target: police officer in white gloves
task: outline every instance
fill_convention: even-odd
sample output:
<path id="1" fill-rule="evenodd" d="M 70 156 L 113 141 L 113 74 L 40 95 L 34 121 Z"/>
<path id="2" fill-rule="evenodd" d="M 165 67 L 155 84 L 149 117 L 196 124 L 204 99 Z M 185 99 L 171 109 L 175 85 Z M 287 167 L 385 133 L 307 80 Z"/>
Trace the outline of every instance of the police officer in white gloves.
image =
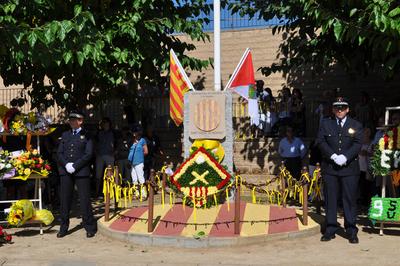
<path id="1" fill-rule="evenodd" d="M 90 162 L 93 155 L 93 143 L 86 130 L 81 127 L 85 116 L 81 112 L 76 111 L 69 113 L 69 124 L 72 129 L 63 133 L 57 150 L 58 162 L 58 168 L 60 176 L 60 210 L 61 222 L 60 229 L 57 235 L 58 239 L 68 235 L 69 217 L 73 195 L 74 185 L 76 184 L 78 192 L 83 223 L 83 227 L 85 228 L 87 237 L 90 238 L 94 236 L 97 230 L 96 221 L 93 216 L 90 198 Z"/>

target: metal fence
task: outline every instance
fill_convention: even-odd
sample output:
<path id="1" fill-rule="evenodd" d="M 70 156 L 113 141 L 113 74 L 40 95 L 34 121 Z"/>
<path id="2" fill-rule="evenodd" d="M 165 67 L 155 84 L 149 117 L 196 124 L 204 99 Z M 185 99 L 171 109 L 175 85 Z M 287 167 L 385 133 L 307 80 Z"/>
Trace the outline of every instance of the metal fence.
<path id="1" fill-rule="evenodd" d="M 275 18 L 269 20 L 259 19 L 259 11 L 251 18 L 247 15 L 241 17 L 239 13 L 232 14 L 230 10 L 229 11 L 227 7 L 223 7 L 220 12 L 221 20 L 220 24 L 221 30 L 227 30 L 244 29 L 257 28 L 272 27 L 278 25 L 282 25 L 284 21 L 282 21 L 275 17 Z M 204 31 L 214 31 L 214 22 L 213 18 L 214 14 L 212 9 L 210 13 L 211 14 L 199 16 L 202 18 L 206 17 L 211 21 L 208 24 L 204 23 L 203 28 Z M 206 2 L 211 5 L 214 1 L 210 0 Z M 238 2 L 237 0 L 232 2 Z"/>
<path id="2" fill-rule="evenodd" d="M 158 97 L 144 97 L 138 100 L 139 104 L 131 110 L 134 114 L 134 119 L 136 122 L 141 121 L 147 124 L 151 124 L 153 127 L 163 129 L 174 128 L 174 124 L 169 116 L 169 96 L 160 96 Z M 110 117 L 118 129 L 130 124 L 123 104 L 120 99 L 110 99 L 108 102 L 88 109 L 86 122 L 94 124 L 98 122 L 103 117 Z M 250 131 L 248 125 L 249 120 L 248 115 L 247 102 L 243 101 L 233 101 L 232 110 L 235 128 L 241 134 L 250 135 Z M 316 134 L 318 126 L 318 117 L 314 114 L 314 110 L 318 107 L 318 102 L 312 101 L 305 101 L 307 122 L 306 128 L 307 136 L 312 137 Z M 21 89 L 17 88 L 0 89 L 0 103 L 10 107 L 10 101 L 15 98 L 21 96 Z M 64 110 L 55 105 L 46 110 L 46 115 L 50 115 L 55 123 L 63 122 Z M 30 97 L 26 95 L 27 99 L 27 103 L 19 109 L 24 113 L 31 112 Z"/>

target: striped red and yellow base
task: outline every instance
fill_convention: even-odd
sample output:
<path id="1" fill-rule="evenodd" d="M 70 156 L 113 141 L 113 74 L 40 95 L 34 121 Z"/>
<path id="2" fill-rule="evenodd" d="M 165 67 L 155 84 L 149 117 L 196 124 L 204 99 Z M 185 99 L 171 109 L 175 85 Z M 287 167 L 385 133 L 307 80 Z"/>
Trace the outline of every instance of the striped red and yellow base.
<path id="1" fill-rule="evenodd" d="M 111 230 L 123 233 L 146 234 L 151 234 L 159 236 L 176 236 L 191 237 L 199 231 L 203 231 L 205 236 L 214 237 L 230 237 L 235 236 L 234 231 L 234 224 L 225 222 L 234 220 L 234 204 L 224 204 L 208 209 L 195 209 L 179 204 L 173 205 L 154 205 L 154 219 L 158 221 L 152 234 L 147 232 L 147 225 L 146 221 L 141 219 L 147 219 L 148 214 L 148 210 L 147 206 L 141 207 L 136 207 L 122 211 L 121 216 L 117 216 L 108 222 L 103 219 L 100 220 L 103 226 Z M 241 223 L 240 228 L 240 236 L 254 236 L 290 232 L 294 232 L 314 227 L 318 224 L 309 218 L 309 226 L 303 226 L 300 220 L 301 216 L 301 212 L 293 208 L 285 208 L 276 206 L 255 204 L 241 202 L 241 215 L 240 220 L 245 222 Z M 213 225 L 200 225 L 200 224 L 211 223 Z M 188 223 L 191 225 L 185 225 L 181 223 Z M 195 226 L 193 223 L 199 224 Z"/>

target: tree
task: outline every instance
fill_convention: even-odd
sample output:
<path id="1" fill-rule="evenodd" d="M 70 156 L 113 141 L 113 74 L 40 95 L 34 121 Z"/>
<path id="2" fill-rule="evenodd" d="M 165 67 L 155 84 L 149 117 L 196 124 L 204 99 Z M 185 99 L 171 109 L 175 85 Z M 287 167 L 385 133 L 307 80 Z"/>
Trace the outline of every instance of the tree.
<path id="1" fill-rule="evenodd" d="M 280 46 L 280 62 L 261 68 L 262 73 L 268 75 L 272 72 L 282 71 L 304 66 L 312 66 L 313 71 L 322 71 L 334 63 L 340 63 L 349 71 L 356 71 L 364 74 L 372 71 L 377 72 L 389 79 L 400 70 L 400 2 L 396 0 L 326 0 L 322 1 L 308 0 L 272 0 L 266 1 L 248 0 L 229 3 L 229 8 L 235 13 L 246 14 L 268 20 L 277 17 L 282 25 L 275 26 L 272 30 L 273 34 L 285 33 L 286 38 Z"/>
<path id="2" fill-rule="evenodd" d="M 177 32 L 187 34 L 193 39 L 207 41 L 208 37 L 202 30 L 202 25 L 207 19 L 195 19 L 202 13 L 207 14 L 210 9 L 205 0 L 180 0 L 176 1 L 136 0 L 115 1 L 107 0 L 85 0 L 81 1 L 63 0 L 6 0 L 0 2 L 0 74 L 6 86 L 14 84 L 23 84 L 24 92 L 31 96 L 32 107 L 50 106 L 55 103 L 68 109 L 85 107 L 88 103 L 95 104 L 107 98 L 117 91 L 126 90 L 128 80 L 134 90 L 140 87 L 157 85 L 164 80 L 161 75 L 169 68 L 169 49 L 174 48 L 184 66 L 196 70 L 200 70 L 208 65 L 209 61 L 187 57 L 183 53 L 196 48 L 193 44 L 182 42 L 173 34 Z M 48 78 L 49 84 L 44 80 Z"/>

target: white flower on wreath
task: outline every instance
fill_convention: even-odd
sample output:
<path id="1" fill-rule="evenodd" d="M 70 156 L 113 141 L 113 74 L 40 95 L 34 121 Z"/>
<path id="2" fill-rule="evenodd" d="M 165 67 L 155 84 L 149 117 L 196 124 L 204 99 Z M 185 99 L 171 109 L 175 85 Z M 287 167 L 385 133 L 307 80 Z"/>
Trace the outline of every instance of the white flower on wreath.
<path id="1" fill-rule="evenodd" d="M 0 163 L 0 170 L 4 169 L 4 167 L 7 166 L 3 163 Z"/>
<path id="2" fill-rule="evenodd" d="M 201 155 L 200 155 L 195 159 L 197 160 L 195 160 L 197 164 L 201 164 L 205 162 L 205 158 Z"/>

